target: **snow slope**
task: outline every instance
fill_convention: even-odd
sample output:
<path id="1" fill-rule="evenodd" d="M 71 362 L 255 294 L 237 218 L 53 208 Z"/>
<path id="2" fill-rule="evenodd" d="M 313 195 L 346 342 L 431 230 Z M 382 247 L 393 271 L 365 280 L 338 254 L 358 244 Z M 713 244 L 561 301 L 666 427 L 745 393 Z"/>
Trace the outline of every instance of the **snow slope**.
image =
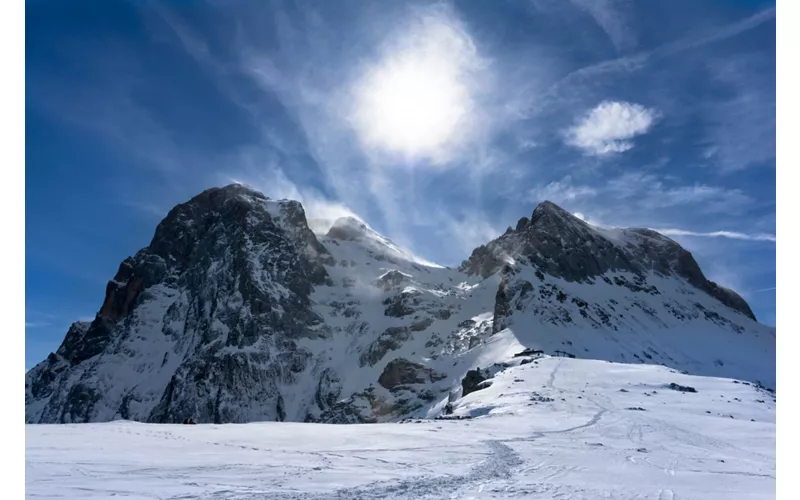
<path id="1" fill-rule="evenodd" d="M 98 424 L 26 426 L 26 477 L 28 498 L 108 498 L 114 496 L 135 499 L 199 498 L 264 499 L 491 499 L 495 498 L 632 499 L 754 499 L 775 497 L 775 398 L 750 384 L 730 379 L 685 375 L 662 366 L 550 357 L 528 358 L 506 356 L 517 344 L 507 329 L 492 338 L 493 354 L 511 365 L 490 379 L 490 386 L 454 401 L 452 415 L 463 420 L 413 420 L 402 423 L 347 425 L 308 424 L 281 422 L 190 426 L 119 421 Z M 680 392 L 667 388 L 670 382 L 695 388 L 697 392 Z"/>
<path id="2" fill-rule="evenodd" d="M 550 276 L 539 279 L 534 268 L 521 268 L 510 278 L 508 288 L 520 290 L 507 295 L 511 305 L 500 326 L 509 327 L 523 345 L 553 353 L 604 360 L 665 365 L 694 374 L 739 378 L 760 382 L 769 387 L 775 387 L 775 329 L 754 322 L 679 279 L 652 274 L 646 275 L 647 290 L 631 289 L 616 283 L 634 284 L 634 277 L 626 273 L 608 273 L 591 284 L 576 283 Z M 522 291 L 525 284 L 533 286 L 533 290 L 526 296 Z"/>

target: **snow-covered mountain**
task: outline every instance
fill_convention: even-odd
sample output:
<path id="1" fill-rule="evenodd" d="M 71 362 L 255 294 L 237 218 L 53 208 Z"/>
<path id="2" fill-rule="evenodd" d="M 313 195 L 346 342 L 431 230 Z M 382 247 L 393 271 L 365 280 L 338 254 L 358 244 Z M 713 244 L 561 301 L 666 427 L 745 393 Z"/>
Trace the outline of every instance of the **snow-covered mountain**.
<path id="1" fill-rule="evenodd" d="M 210 189 L 175 207 L 159 225 L 150 245 L 124 261 L 106 290 L 105 300 L 94 321 L 73 323 L 59 349 L 26 375 L 26 422 L 33 423 L 106 421 L 120 418 L 152 422 L 178 422 L 190 416 L 199 422 L 239 422 L 269 420 L 333 422 L 382 422 L 410 416 L 432 416 L 450 412 L 459 398 L 506 365 L 506 360 L 527 348 L 563 356 L 664 365 L 694 374 L 746 379 L 775 387 L 775 330 L 759 324 L 742 297 L 707 280 L 690 254 L 671 239 L 645 229 L 610 230 L 591 226 L 547 201 L 499 238 L 475 250 L 457 270 L 421 261 L 355 218 L 336 219 L 324 236 L 312 233 L 300 202 L 272 200 L 243 185 Z M 514 342 L 489 342 L 500 332 Z"/>

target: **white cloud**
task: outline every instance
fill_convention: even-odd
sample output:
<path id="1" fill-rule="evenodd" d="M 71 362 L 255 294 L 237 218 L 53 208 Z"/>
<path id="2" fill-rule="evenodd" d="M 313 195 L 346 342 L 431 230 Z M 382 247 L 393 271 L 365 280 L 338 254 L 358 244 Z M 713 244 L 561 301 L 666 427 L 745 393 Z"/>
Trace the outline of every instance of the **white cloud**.
<path id="1" fill-rule="evenodd" d="M 660 115 L 657 111 L 638 104 L 618 101 L 604 101 L 588 113 L 574 126 L 565 132 L 565 142 L 584 151 L 586 155 L 600 156 L 627 151 L 634 147 L 632 139 L 637 136 L 647 133 Z"/>
<path id="2" fill-rule="evenodd" d="M 752 241 L 763 241 L 776 242 L 776 236 L 772 234 L 762 233 L 749 234 L 731 231 L 722 231 L 700 232 L 686 230 L 673 228 L 663 229 L 651 228 L 662 234 L 669 236 L 684 236 L 707 237 L 717 238 L 717 237 L 734 239 Z"/>

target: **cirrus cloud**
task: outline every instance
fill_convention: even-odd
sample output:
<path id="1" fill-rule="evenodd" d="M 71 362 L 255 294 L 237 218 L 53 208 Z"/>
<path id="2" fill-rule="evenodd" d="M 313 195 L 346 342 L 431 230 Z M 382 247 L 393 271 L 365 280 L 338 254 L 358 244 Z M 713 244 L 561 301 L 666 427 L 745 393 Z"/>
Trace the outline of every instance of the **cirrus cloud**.
<path id="1" fill-rule="evenodd" d="M 772 234 L 760 233 L 752 234 L 730 231 L 699 232 L 672 228 L 674 229 L 652 229 L 662 234 L 669 236 L 685 236 L 708 237 L 718 237 L 751 241 L 763 241 L 776 242 L 776 236 Z"/>

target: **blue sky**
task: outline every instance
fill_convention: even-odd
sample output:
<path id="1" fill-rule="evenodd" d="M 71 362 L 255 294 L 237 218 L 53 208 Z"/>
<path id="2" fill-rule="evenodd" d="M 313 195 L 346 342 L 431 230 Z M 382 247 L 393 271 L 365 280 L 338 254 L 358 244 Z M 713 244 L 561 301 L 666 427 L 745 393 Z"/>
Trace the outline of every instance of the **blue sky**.
<path id="1" fill-rule="evenodd" d="M 160 218 L 174 205 L 209 187 L 240 180 L 272 197 L 301 199 L 310 217 L 327 219 L 354 213 L 419 256 L 446 265 L 457 265 L 474 247 L 499 234 L 546 198 L 600 226 L 644 226 L 664 231 L 692 251 L 708 277 L 743 294 L 763 323 L 775 322 L 775 11 L 773 2 L 731 1 L 520 0 L 431 2 L 145 1 L 37 1 L 26 4 L 26 368 L 56 349 L 72 320 L 92 318 L 102 303 L 106 283 L 124 258 L 147 245 Z"/>

